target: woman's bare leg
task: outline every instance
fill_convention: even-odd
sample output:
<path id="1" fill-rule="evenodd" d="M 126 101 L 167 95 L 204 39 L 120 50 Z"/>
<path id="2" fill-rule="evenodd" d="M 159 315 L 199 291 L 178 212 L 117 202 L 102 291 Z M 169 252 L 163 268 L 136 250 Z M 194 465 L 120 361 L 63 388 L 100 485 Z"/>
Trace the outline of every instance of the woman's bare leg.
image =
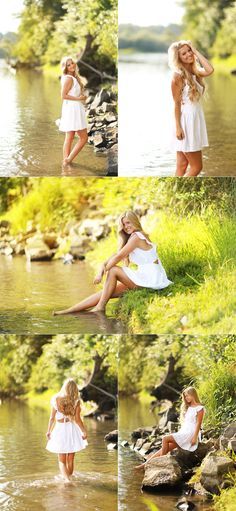
<path id="1" fill-rule="evenodd" d="M 183 152 L 178 151 L 177 154 L 177 162 L 176 174 L 174 174 L 178 177 L 181 177 L 185 175 L 188 165 L 188 160 Z"/>
<path id="2" fill-rule="evenodd" d="M 93 310 L 94 312 L 101 311 L 105 311 L 106 304 L 112 296 L 116 288 L 118 281 L 125 285 L 129 289 L 133 289 L 137 287 L 127 276 L 123 270 L 119 266 L 114 266 L 108 271 L 106 281 L 102 291 L 102 293 L 98 303 Z"/>
<path id="3" fill-rule="evenodd" d="M 153 454 L 150 454 L 145 462 L 135 467 L 135 469 L 140 469 L 146 466 L 147 463 L 152 459 L 166 455 L 169 452 L 178 447 L 178 445 L 175 441 L 172 435 L 167 435 L 163 437 L 162 441 L 162 445 L 161 449 Z"/>
<path id="4" fill-rule="evenodd" d="M 87 129 L 83 129 L 76 132 L 78 134 L 79 138 L 78 142 L 76 144 L 73 149 L 70 153 L 66 159 L 67 163 L 71 163 L 78 154 L 82 149 L 87 142 L 88 138 Z"/>
<path id="5" fill-rule="evenodd" d="M 73 473 L 74 469 L 74 461 L 75 453 L 70 453 L 68 454 L 67 455 L 67 470 L 70 477 Z"/>
<path id="6" fill-rule="evenodd" d="M 64 310 L 56 311 L 52 314 L 56 315 L 59 315 L 77 312 L 80 312 L 84 310 L 90 309 L 98 304 L 102 294 L 102 290 L 94 294 L 75 305 L 69 308 Z M 114 292 L 112 298 L 117 298 L 127 290 L 127 287 L 120 283 L 118 283 Z"/>
<path id="7" fill-rule="evenodd" d="M 66 461 L 66 454 L 59 454 L 58 457 L 59 467 L 61 474 L 65 480 L 69 482 L 70 480 L 70 475 L 67 468 Z"/>
<path id="8" fill-rule="evenodd" d="M 73 131 L 69 132 L 66 132 L 65 137 L 63 148 L 63 163 L 67 163 L 67 159 L 71 151 L 71 149 L 73 141 L 75 134 L 75 132 Z"/>
<path id="9" fill-rule="evenodd" d="M 198 151 L 194 152 L 190 152 L 184 153 L 185 156 L 189 163 L 190 167 L 190 169 L 186 172 L 185 176 L 188 177 L 193 177 L 198 176 L 198 175 L 201 171 L 203 167 L 202 158 L 202 153 L 201 151 Z"/>

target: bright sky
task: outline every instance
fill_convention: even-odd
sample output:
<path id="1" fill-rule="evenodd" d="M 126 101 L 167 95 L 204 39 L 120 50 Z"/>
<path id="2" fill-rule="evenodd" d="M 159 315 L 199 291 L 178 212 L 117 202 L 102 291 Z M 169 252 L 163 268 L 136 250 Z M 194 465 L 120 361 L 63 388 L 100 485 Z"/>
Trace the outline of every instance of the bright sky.
<path id="1" fill-rule="evenodd" d="M 19 13 L 22 9 L 24 5 L 24 1 L 22 0 L 0 0 L 0 33 L 5 33 L 10 31 L 14 31 L 13 32 L 17 30 L 19 23 L 19 19 L 14 15 L 19 14 Z"/>
<path id="2" fill-rule="evenodd" d="M 167 25 L 171 23 L 180 23 L 185 10 L 178 5 L 180 1 L 176 0 L 119 0 L 119 24 L 125 24 L 129 23 L 140 26 L 161 25 Z"/>

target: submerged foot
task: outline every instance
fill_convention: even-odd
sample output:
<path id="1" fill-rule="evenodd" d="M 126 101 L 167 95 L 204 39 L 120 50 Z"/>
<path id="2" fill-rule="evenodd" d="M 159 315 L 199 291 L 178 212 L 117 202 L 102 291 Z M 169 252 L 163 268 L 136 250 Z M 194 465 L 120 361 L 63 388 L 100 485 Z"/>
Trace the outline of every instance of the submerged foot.
<path id="1" fill-rule="evenodd" d="M 105 313 L 105 307 L 101 308 L 103 307 L 96 307 L 98 306 L 94 307 L 93 310 L 92 308 L 90 312 L 101 312 Z"/>

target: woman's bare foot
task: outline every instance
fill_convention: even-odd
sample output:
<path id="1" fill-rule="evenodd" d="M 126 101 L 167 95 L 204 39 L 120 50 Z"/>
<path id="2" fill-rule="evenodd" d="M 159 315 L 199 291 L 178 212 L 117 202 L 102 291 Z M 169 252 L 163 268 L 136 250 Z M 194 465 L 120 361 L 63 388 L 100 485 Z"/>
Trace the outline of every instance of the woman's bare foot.
<path id="1" fill-rule="evenodd" d="M 63 162 L 63 166 L 70 165 L 72 163 L 71 160 L 70 161 L 68 157 L 64 159 Z"/>
<path id="2" fill-rule="evenodd" d="M 101 312 L 105 313 L 105 307 L 103 307 L 103 308 L 99 306 L 99 307 L 97 306 L 95 307 L 89 311 L 92 312 Z"/>
<path id="3" fill-rule="evenodd" d="M 66 312 L 62 310 L 60 311 L 53 311 L 52 314 L 54 316 L 58 315 L 62 315 L 66 313 Z"/>

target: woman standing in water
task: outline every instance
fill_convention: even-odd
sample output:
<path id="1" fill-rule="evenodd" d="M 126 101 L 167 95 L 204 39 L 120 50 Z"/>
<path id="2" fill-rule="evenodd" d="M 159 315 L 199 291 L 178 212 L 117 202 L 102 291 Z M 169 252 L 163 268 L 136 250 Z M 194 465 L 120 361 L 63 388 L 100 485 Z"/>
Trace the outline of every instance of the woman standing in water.
<path id="1" fill-rule="evenodd" d="M 178 432 L 163 437 L 161 449 L 155 453 L 149 455 L 146 462 L 135 467 L 137 469 L 144 468 L 150 461 L 150 460 L 167 454 L 174 449 L 179 447 L 185 450 L 192 452 L 196 450 L 201 439 L 200 431 L 205 411 L 203 406 L 200 402 L 197 391 L 194 387 L 187 387 L 182 394 L 182 402 L 180 418 L 181 423 L 181 427 Z"/>
<path id="2" fill-rule="evenodd" d="M 52 408 L 48 426 L 48 430 L 46 434 L 48 440 L 46 448 L 50 452 L 58 454 L 59 469 L 64 480 L 69 482 L 74 470 L 74 461 L 75 453 L 83 449 L 87 446 L 87 435 L 85 427 L 80 415 L 80 402 L 78 389 L 77 385 L 73 379 L 69 378 L 64 383 L 59 393 L 53 396 L 51 403 Z"/>
<path id="3" fill-rule="evenodd" d="M 208 146 L 208 140 L 203 110 L 201 104 L 201 99 L 204 93 L 205 89 L 203 78 L 211 75 L 214 70 L 209 61 L 198 51 L 193 47 L 190 41 L 179 41 L 172 44 L 168 51 L 170 69 L 174 72 L 172 80 L 172 91 L 175 107 L 175 133 L 173 136 L 173 148 L 177 153 L 177 163 L 176 176 L 196 176 L 202 171 L 202 148 Z"/>
<path id="4" fill-rule="evenodd" d="M 87 129 L 87 124 L 85 108 L 83 103 L 87 97 L 84 95 L 85 87 L 82 79 L 79 74 L 76 62 L 70 57 L 64 57 L 61 62 L 62 75 L 61 80 L 61 96 L 63 100 L 61 119 L 59 121 L 59 130 L 65 133 L 65 139 L 63 147 L 63 164 L 65 165 L 70 164 L 82 149 L 88 140 Z M 73 141 L 77 133 L 79 139 L 73 149 L 72 148 Z"/>
<path id="5" fill-rule="evenodd" d="M 158 257 L 155 244 L 150 241 L 149 237 L 143 230 L 139 219 L 135 213 L 131 211 L 127 211 L 120 216 L 119 221 L 118 233 L 119 237 L 119 249 L 117 253 L 111 256 L 108 260 L 103 263 L 99 272 L 94 281 L 95 284 L 99 284 L 106 275 L 106 280 L 102 290 L 92 295 L 74 306 L 64 310 L 53 313 L 56 314 L 63 314 L 83 311 L 91 309 L 95 312 L 101 311 L 105 312 L 106 305 L 111 298 L 117 298 L 125 292 L 131 289 L 144 288 L 149 288 L 157 290 L 163 289 L 173 283 L 167 279 L 166 273 Z M 138 268 L 134 270 L 128 267 L 129 262 L 136 264 Z M 127 266 L 116 266 L 120 261 L 124 261 Z"/>

